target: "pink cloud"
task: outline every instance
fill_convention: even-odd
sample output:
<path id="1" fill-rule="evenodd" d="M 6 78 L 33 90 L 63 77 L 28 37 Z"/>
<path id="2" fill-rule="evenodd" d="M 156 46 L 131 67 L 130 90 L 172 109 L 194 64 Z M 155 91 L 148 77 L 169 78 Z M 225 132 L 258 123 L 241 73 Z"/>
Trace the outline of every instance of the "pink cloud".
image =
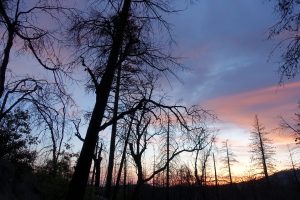
<path id="1" fill-rule="evenodd" d="M 293 115 L 293 113 L 297 112 L 297 102 L 300 98 L 300 92 L 299 94 L 300 85 L 300 81 L 287 84 L 282 87 L 276 85 L 271 87 L 263 88 L 256 90 L 244 92 L 236 94 L 229 96 L 225 96 L 209 100 L 205 102 L 206 106 L 214 110 L 218 115 L 221 120 L 225 122 L 232 123 L 244 128 L 248 128 L 252 126 L 253 122 L 254 115 L 257 114 L 262 122 L 268 130 L 278 127 L 279 121 L 278 117 L 280 116 Z"/>
<path id="2" fill-rule="evenodd" d="M 236 154 L 239 164 L 233 167 L 234 176 L 243 176 L 248 168 L 251 154 L 249 152 L 249 140 L 255 113 L 258 115 L 260 120 L 264 125 L 269 133 L 269 137 L 271 140 L 276 152 L 274 156 L 276 168 L 276 170 L 286 169 L 290 167 L 290 163 L 287 145 L 294 148 L 296 145 L 294 139 L 296 137 L 285 130 L 279 129 L 280 123 L 279 115 L 287 119 L 294 115 L 294 113 L 299 112 L 298 104 L 297 104 L 300 99 L 300 81 L 286 84 L 282 87 L 277 85 L 239 93 L 232 95 L 218 97 L 204 102 L 206 108 L 211 109 L 217 114 L 220 120 L 220 130 L 219 135 L 220 139 L 218 146 L 221 146 L 220 141 L 228 139 L 232 150 Z"/>

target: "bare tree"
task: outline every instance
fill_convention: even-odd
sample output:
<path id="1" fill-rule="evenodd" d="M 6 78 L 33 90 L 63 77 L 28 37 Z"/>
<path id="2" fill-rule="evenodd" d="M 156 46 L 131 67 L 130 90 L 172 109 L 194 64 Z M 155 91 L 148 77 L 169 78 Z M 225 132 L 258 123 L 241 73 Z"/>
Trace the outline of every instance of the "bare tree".
<path id="1" fill-rule="evenodd" d="M 204 188 L 206 185 L 206 173 L 208 166 L 208 159 L 211 155 L 212 148 L 214 139 L 214 136 L 211 136 L 210 143 L 208 146 L 201 151 L 199 150 L 200 149 L 196 150 L 196 154 L 194 164 L 194 173 L 196 184 L 201 187 L 200 188 L 202 197 L 202 199 L 206 200 L 205 188 Z M 198 168 L 199 159 L 200 161 L 200 170 L 201 174 L 199 174 Z M 202 154 L 199 156 L 200 152 Z M 201 131 L 205 131 L 204 129 Z M 201 158 L 198 157 L 202 156 L 201 157 Z"/>
<path id="2" fill-rule="evenodd" d="M 229 144 L 228 146 L 228 141 L 227 139 L 224 143 L 223 141 L 223 149 L 225 153 L 225 155 L 223 159 L 222 160 L 223 163 L 225 164 L 228 171 L 229 181 L 230 185 L 234 184 L 233 183 L 232 176 L 232 170 L 231 168 L 233 164 L 237 162 L 236 158 L 235 160 L 235 155 L 231 150 Z"/>
<path id="3" fill-rule="evenodd" d="M 95 150 L 95 154 L 93 159 L 94 163 L 92 176 L 91 185 L 94 185 L 96 189 L 96 192 L 98 188 L 99 190 L 100 185 L 101 167 L 101 163 L 103 158 L 102 155 L 103 147 L 103 143 L 102 141 L 98 141 Z"/>
<path id="4" fill-rule="evenodd" d="M 124 187 L 126 183 L 126 157 L 129 140 L 130 134 L 132 130 L 132 127 L 135 113 L 133 113 L 129 122 L 128 127 L 125 131 L 124 146 L 123 145 L 122 155 L 118 172 L 115 186 L 113 194 L 113 200 L 116 199 L 119 188 L 121 178 L 121 174 L 123 169 L 123 164 L 124 166 Z"/>
<path id="5" fill-rule="evenodd" d="M 205 186 L 206 179 L 205 175 L 207 168 L 208 159 L 211 155 L 212 147 L 214 139 L 214 136 L 211 136 L 210 140 L 209 138 L 206 140 L 210 141 L 208 146 L 202 150 L 202 157 L 200 154 L 201 158 L 199 158 L 199 155 L 201 152 L 200 150 L 197 150 L 196 153 L 194 164 L 194 173 L 196 181 L 196 184 L 201 186 Z M 199 175 L 198 168 L 199 159 L 200 159 L 200 166 L 201 175 Z M 202 132 L 206 131 L 207 130 L 203 129 Z"/>
<path id="6" fill-rule="evenodd" d="M 44 140 L 48 146 L 44 147 L 44 150 L 50 150 L 51 154 L 51 165 L 50 169 L 51 173 L 55 176 L 57 172 L 59 160 L 63 159 L 63 158 L 72 145 L 68 144 L 72 137 L 73 127 L 72 119 L 73 120 L 75 119 L 75 115 L 71 114 L 71 108 L 75 106 L 74 102 L 69 96 L 62 94 L 60 90 L 56 87 L 56 83 L 52 84 L 48 83 L 49 84 L 44 84 L 42 90 L 35 94 L 35 93 L 29 95 L 28 102 L 31 103 L 31 112 L 35 119 L 34 124 L 36 130 L 40 132 L 43 136 Z"/>
<path id="7" fill-rule="evenodd" d="M 299 144 L 300 136 L 300 122 L 299 124 L 300 119 L 300 115 L 299 113 L 295 113 L 294 116 L 296 117 L 289 120 L 285 119 L 284 117 L 280 117 L 281 120 L 280 125 L 282 128 L 289 131 L 289 133 L 293 134 L 295 137 L 295 141 L 298 145 Z M 300 109 L 300 103 L 299 101 L 298 106 Z"/>
<path id="8" fill-rule="evenodd" d="M 218 180 L 217 169 L 216 164 L 215 155 L 216 154 L 212 153 L 213 159 L 214 173 L 215 187 L 218 188 Z"/>
<path id="9" fill-rule="evenodd" d="M 151 35 L 150 32 L 154 30 L 152 26 L 154 21 L 159 21 L 166 28 L 167 24 L 161 17 L 160 12 L 171 12 L 168 6 L 168 1 L 143 1 L 122 0 L 118 1 L 99 1 L 99 7 L 93 9 L 92 15 L 86 18 L 81 16 L 76 16 L 70 32 L 74 33 L 73 38 L 77 43 L 78 49 L 76 50 L 83 62 L 82 63 L 90 76 L 96 96 L 96 101 L 91 115 L 85 139 L 68 192 L 67 199 L 82 199 L 84 194 L 92 159 L 98 133 L 105 126 L 101 126 L 103 120 L 116 71 L 121 66 L 126 62 L 136 67 L 132 69 L 132 74 L 138 71 L 157 70 L 162 72 L 169 71 L 169 67 L 176 65 L 173 58 L 166 53 L 155 47 L 155 43 L 152 39 L 155 34 Z M 141 108 L 145 99 L 141 99 L 134 109 L 122 114 L 113 120 L 119 119 L 139 108 Z"/>
<path id="10" fill-rule="evenodd" d="M 167 148 L 167 161 L 170 160 L 170 122 L 171 124 L 169 113 L 167 116 L 168 120 L 167 121 L 167 138 L 166 142 Z M 166 200 L 169 200 L 170 198 L 170 162 L 167 163 L 166 171 L 167 175 L 166 173 L 166 183 L 167 181 L 166 185 L 167 195 Z"/>
<path id="11" fill-rule="evenodd" d="M 96 143 L 98 134 L 100 130 L 100 126 L 102 122 L 112 84 L 115 72 L 118 65 L 121 50 L 124 43 L 124 39 L 129 17 L 129 13 L 131 5 L 131 0 L 125 0 L 121 10 L 116 13 L 115 17 L 114 25 L 115 25 L 112 36 L 112 41 L 104 72 L 99 83 L 94 73 L 88 68 L 86 68 L 92 79 L 95 88 L 96 98 L 96 102 L 91 115 L 86 135 L 80 155 L 69 188 L 67 199 L 71 200 L 76 198 L 77 199 L 83 199 L 86 185 L 88 180 L 88 176 Z M 77 22 L 74 24 L 78 25 L 81 24 Z M 72 29 L 75 29 L 79 26 L 77 26 Z M 79 34 L 81 32 L 76 32 Z"/>
<path id="12" fill-rule="evenodd" d="M 297 185 L 300 185 L 300 183 L 297 173 L 296 169 L 296 167 L 297 169 L 296 164 L 293 157 L 293 153 L 290 148 L 291 147 L 287 146 L 289 154 L 290 161 L 291 163 L 290 162 L 293 172 L 293 176 L 294 180 Z"/>
<path id="13" fill-rule="evenodd" d="M 39 131 L 45 132 L 49 133 L 50 140 L 52 144 L 52 165 L 53 173 L 56 173 L 58 157 L 62 152 L 63 141 L 65 137 L 67 109 L 66 104 L 59 108 L 55 107 L 58 99 L 68 98 L 60 81 L 62 81 L 60 74 L 63 70 L 61 60 L 58 54 L 58 49 L 54 48 L 60 46 L 54 31 L 54 26 L 50 28 L 43 25 L 43 20 L 52 20 L 59 23 L 60 21 L 58 15 L 71 11 L 71 9 L 61 7 L 59 0 L 55 2 L 46 0 L 26 2 L 23 0 L 14 0 L 10 1 L 0 1 L 0 27 L 2 35 L 0 41 L 1 44 L 0 49 L 1 60 L 0 61 L 0 96 L 1 106 L 0 121 L 9 112 L 17 106 L 22 106 L 34 108 L 34 112 L 29 113 L 34 116 L 39 122 L 43 121 L 47 128 L 47 131 L 39 127 Z M 24 53 L 29 53 L 44 68 L 54 74 L 53 79 L 55 83 L 50 83 L 52 80 L 41 80 L 27 76 L 22 78 L 15 76 L 8 76 L 8 72 L 11 54 L 17 51 Z M 55 99 L 51 99 L 54 95 L 58 95 Z M 48 99 L 45 101 L 46 97 L 42 95 L 47 95 Z M 52 88 L 60 88 L 56 91 Z M 62 116 L 58 115 L 61 110 Z M 67 149 L 70 146 L 66 145 Z"/>
<path id="14" fill-rule="evenodd" d="M 216 162 L 215 155 L 216 154 L 212 153 L 213 162 L 214 170 L 214 177 L 215 183 L 216 195 L 217 199 L 220 199 L 219 184 L 218 180 L 217 167 Z"/>
<path id="15" fill-rule="evenodd" d="M 110 143 L 109 157 L 107 173 L 105 189 L 105 194 L 106 198 L 110 198 L 111 189 L 112 181 L 113 170 L 115 153 L 116 146 L 115 148 L 117 129 L 117 121 L 114 121 L 112 125 L 112 129 Z M 113 108 L 113 118 L 116 118 L 118 114 L 119 104 L 119 99 L 121 75 L 121 67 L 119 67 L 117 71 L 115 91 L 114 103 Z"/>
<path id="16" fill-rule="evenodd" d="M 191 169 L 186 165 L 181 165 L 177 171 L 176 174 L 177 183 L 179 183 L 181 185 L 186 185 L 190 186 L 192 185 L 194 181 L 194 177 L 193 177 Z"/>
<path id="17" fill-rule="evenodd" d="M 279 15 L 279 19 L 277 23 L 270 28 L 269 38 L 274 38 L 277 36 L 283 37 L 282 41 L 278 44 L 277 48 L 280 49 L 284 48 L 286 50 L 281 54 L 282 61 L 279 67 L 280 81 L 284 81 L 285 78 L 290 79 L 294 77 L 299 73 L 300 43 L 299 31 L 300 23 L 299 24 L 300 11 L 299 13 L 300 2 L 295 0 L 275 0 L 275 10 Z"/>
<path id="18" fill-rule="evenodd" d="M 57 87 L 57 83 L 51 83 L 46 80 L 39 80 L 28 77 L 22 78 L 10 77 L 6 83 L 2 98 L 0 100 L 1 105 L 0 112 L 0 122 L 6 117 L 6 115 L 16 108 L 21 107 L 28 110 L 28 113 L 31 117 L 31 128 L 37 133 L 34 137 L 38 137 L 43 141 L 47 141 L 43 148 L 38 152 L 45 153 L 44 150 L 52 152 L 51 158 L 50 171 L 55 175 L 57 171 L 58 161 L 70 147 L 68 141 L 70 138 L 67 133 L 70 128 L 69 125 L 69 121 L 72 116 L 69 113 L 69 108 L 74 105 L 72 99 L 68 96 L 62 93 Z M 42 134 L 42 137 L 39 136 Z"/>
<path id="19" fill-rule="evenodd" d="M 269 182 L 269 172 L 275 169 L 273 156 L 275 155 L 274 148 L 271 143 L 271 140 L 267 138 L 267 136 L 268 132 L 265 131 L 265 127 L 261 124 L 257 115 L 255 115 L 253 127 L 253 131 L 251 132 L 251 136 L 250 153 L 252 153 L 251 160 L 253 164 L 257 170 L 262 170 L 262 172 L 257 173 L 259 174 L 263 174 L 268 184 Z"/>
<path id="20" fill-rule="evenodd" d="M 206 140 L 208 136 L 202 132 L 206 117 L 206 111 L 193 107 L 191 110 L 182 106 L 167 106 L 149 99 L 143 106 L 143 109 L 137 112 L 133 130 L 131 137 L 131 143 L 129 144 L 130 152 L 137 170 L 137 181 L 133 196 L 134 200 L 139 198 L 139 192 L 144 183 L 148 182 L 157 174 L 166 170 L 172 161 L 183 152 L 193 152 L 200 149 L 200 150 L 206 147 L 208 143 Z M 173 128 L 174 133 L 179 133 L 175 136 L 180 140 L 175 143 L 176 145 L 171 152 L 170 143 L 167 147 L 167 152 L 161 154 L 155 170 L 153 172 L 145 174 L 142 161 L 142 157 L 145 153 L 149 143 L 156 138 L 164 137 L 165 132 L 167 136 L 167 140 L 170 142 L 171 131 Z M 150 89 L 149 98 L 152 98 L 153 89 Z M 167 174 L 167 185 L 169 180 Z M 151 132 L 149 130 L 151 126 Z M 183 144 L 182 141 L 186 141 Z"/>
<path id="21" fill-rule="evenodd" d="M 42 20 L 54 20 L 59 23 L 60 21 L 58 15 L 71 11 L 71 9 L 64 8 L 61 6 L 59 1 L 53 1 L 43 0 L 27 2 L 24 0 L 4 0 L 0 2 L 0 27 L 1 31 L 0 42 L 1 42 L 0 51 L 1 58 L 0 63 L 0 98 L 2 97 L 5 89 L 6 74 L 9 67 L 9 62 L 12 52 L 20 49 L 12 49 L 18 46 L 24 52 L 30 52 L 31 54 L 42 67 L 54 73 L 55 79 L 59 78 L 57 72 L 63 70 L 61 60 L 58 55 L 59 55 L 56 48 L 59 43 L 53 31 L 49 30 L 46 30 Z"/>
<path id="22" fill-rule="evenodd" d="M 23 106 L 27 104 L 27 103 L 34 102 L 36 101 L 35 97 L 43 90 L 43 86 L 48 82 L 44 80 L 40 80 L 29 78 L 23 78 L 15 80 L 14 81 L 15 77 L 12 77 L 13 80 L 9 79 L 5 85 L 5 89 L 3 92 L 3 98 L 0 99 L 1 104 L 0 113 L 0 122 L 6 115 L 6 114 L 13 110 L 15 108 L 19 106 Z"/>

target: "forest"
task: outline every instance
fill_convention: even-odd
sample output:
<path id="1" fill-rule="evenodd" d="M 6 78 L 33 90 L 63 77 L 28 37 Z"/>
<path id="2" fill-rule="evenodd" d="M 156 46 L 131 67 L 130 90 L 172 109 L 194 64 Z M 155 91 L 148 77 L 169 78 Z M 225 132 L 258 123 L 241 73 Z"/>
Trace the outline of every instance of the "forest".
<path id="1" fill-rule="evenodd" d="M 143 199 L 174 200 L 296 200 L 300 198 L 300 154 L 299 150 L 300 130 L 300 110 L 284 108 L 277 121 L 266 117 L 266 110 L 261 106 L 260 112 L 254 110 L 247 118 L 246 123 L 234 126 L 237 130 L 225 129 L 234 125 L 223 119 L 222 112 L 225 108 L 214 110 L 198 99 L 198 95 L 210 102 L 226 102 L 220 95 L 214 101 L 203 92 L 202 87 L 210 90 L 205 78 L 220 73 L 228 73 L 232 68 L 228 66 L 209 73 L 202 66 L 208 64 L 210 46 L 202 47 L 206 50 L 186 50 L 194 45 L 182 47 L 177 44 L 174 28 L 183 22 L 185 38 L 192 37 L 188 27 L 198 28 L 204 34 L 207 30 L 201 26 L 201 15 L 194 21 L 179 20 L 181 13 L 189 13 L 198 6 L 205 5 L 205 1 L 195 0 L 177 1 L 160 0 L 0 0 L 0 200 L 97 200 L 139 200 Z M 300 54 L 299 30 L 300 24 L 300 2 L 292 0 L 264 1 L 264 8 L 269 7 L 275 20 L 266 27 L 267 40 L 276 43 L 275 48 L 266 48 L 269 54 L 281 61 L 276 64 L 277 75 L 273 74 L 271 69 L 261 66 L 252 70 L 258 74 L 267 71 L 270 80 L 277 79 L 274 96 L 277 90 L 289 92 L 292 87 L 297 89 L 291 93 L 299 99 L 293 99 L 293 107 L 300 108 L 298 81 Z M 180 56 L 179 51 L 193 51 L 192 55 L 199 53 L 201 66 Z M 255 102 L 257 97 L 247 99 L 232 95 L 233 108 L 240 106 L 240 102 Z M 215 33 L 208 31 L 212 38 L 215 34 L 222 40 L 230 37 L 220 29 Z M 232 85 L 244 85 L 238 74 Z M 289 96 L 275 96 L 285 104 Z M 220 85 L 214 79 L 207 81 L 216 88 Z M 208 21 L 209 26 L 222 26 L 222 21 L 215 23 Z M 257 80 L 251 80 L 251 85 L 264 85 Z M 241 69 L 247 75 L 251 69 L 247 66 Z M 266 100 L 266 106 L 272 106 L 271 97 Z M 188 76 L 197 74 L 197 81 Z M 250 110 L 241 106 L 240 112 Z M 229 107 L 229 113 L 234 116 L 234 111 Z M 218 55 L 211 60 L 217 63 Z M 245 88 L 243 95 L 250 94 Z M 230 89 L 219 88 L 224 92 Z M 224 58 L 220 62 L 228 62 Z"/>

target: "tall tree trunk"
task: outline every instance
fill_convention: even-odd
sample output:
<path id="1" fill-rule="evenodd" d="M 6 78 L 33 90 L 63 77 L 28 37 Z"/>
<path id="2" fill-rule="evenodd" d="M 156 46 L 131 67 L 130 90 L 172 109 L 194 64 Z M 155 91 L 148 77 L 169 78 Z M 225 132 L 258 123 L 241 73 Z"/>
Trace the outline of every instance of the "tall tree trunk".
<path id="1" fill-rule="evenodd" d="M 198 166 L 197 165 L 199 153 L 200 150 L 198 150 L 197 149 L 196 154 L 194 165 L 194 174 L 196 181 L 196 183 L 199 187 L 201 185 L 201 181 L 198 173 Z"/>
<path id="2" fill-rule="evenodd" d="M 226 151 L 227 161 L 228 171 L 230 180 L 230 184 L 231 186 L 233 182 L 232 182 L 231 167 L 230 159 L 229 154 L 228 145 L 227 140 L 225 144 L 226 146 Z"/>
<path id="3" fill-rule="evenodd" d="M 155 189 L 156 187 L 154 186 L 156 186 L 155 181 L 156 176 L 157 175 L 153 176 L 152 185 L 152 199 L 154 197 Z M 156 164 L 155 149 L 154 147 L 153 151 L 154 150 L 153 154 L 154 156 L 153 171 L 154 173 L 156 168 L 156 166 L 155 168 Z"/>
<path id="4" fill-rule="evenodd" d="M 139 154 L 139 151 L 138 153 L 135 158 L 134 158 L 137 169 L 137 180 L 136 185 L 133 192 L 133 196 L 132 199 L 135 200 L 139 199 L 139 196 L 140 190 L 144 183 L 143 170 L 141 160 L 141 154 Z"/>
<path id="5" fill-rule="evenodd" d="M 57 174 L 57 167 L 58 157 L 56 145 L 55 143 L 51 146 L 53 146 L 52 153 L 52 166 L 51 175 L 55 177 Z"/>
<path id="6" fill-rule="evenodd" d="M 93 160 L 94 162 L 92 174 L 92 177 L 90 185 L 92 186 L 95 185 L 95 180 L 96 166 L 97 154 L 99 142 L 99 137 L 98 140 L 96 144 L 95 152 Z"/>
<path id="7" fill-rule="evenodd" d="M 297 171 L 296 171 L 294 162 L 292 154 L 290 149 L 288 146 L 289 155 L 293 171 L 293 175 L 295 183 L 298 185 L 300 185 L 300 183 L 297 175 Z"/>
<path id="8" fill-rule="evenodd" d="M 217 174 L 216 165 L 214 153 L 212 154 L 213 156 L 214 172 L 215 180 L 215 186 L 218 186 L 218 181 Z"/>
<path id="9" fill-rule="evenodd" d="M 126 182 L 127 184 L 127 160 L 125 155 L 124 162 L 124 168 L 123 183 L 123 199 L 126 200 L 127 192 L 126 192 L 127 190 L 126 185 L 127 187 Z"/>
<path id="10" fill-rule="evenodd" d="M 196 179 L 196 183 L 200 188 L 200 192 L 203 200 L 205 200 L 206 199 L 204 187 L 205 185 L 204 179 L 205 173 L 204 171 L 206 166 L 205 167 L 206 163 L 206 157 L 204 153 L 204 159 L 203 161 L 201 178 L 199 176 L 198 172 L 198 168 L 197 164 L 200 150 L 197 150 L 196 152 L 196 156 L 194 165 L 195 171 L 194 169 L 194 174 Z"/>
<path id="11" fill-rule="evenodd" d="M 1 98 L 4 92 L 5 79 L 7 67 L 9 62 L 10 53 L 12 48 L 16 29 L 15 25 L 17 25 L 15 23 L 11 23 L 11 21 L 9 17 L 7 15 L 6 11 L 4 7 L 4 2 L 1 1 L 0 4 L 0 16 L 2 16 L 7 25 L 7 39 L 4 50 L 2 56 L 2 60 L 0 64 L 0 98 Z"/>
<path id="12" fill-rule="evenodd" d="M 138 200 L 139 198 L 140 191 L 144 183 L 142 182 L 144 181 L 140 181 L 138 180 L 133 192 L 132 200 Z"/>
<path id="13" fill-rule="evenodd" d="M 215 183 L 216 191 L 217 199 L 220 199 L 219 194 L 218 180 L 216 166 L 215 157 L 213 152 L 212 156 L 213 154 L 213 159 L 214 169 Z"/>
<path id="14" fill-rule="evenodd" d="M 128 19 L 131 2 L 131 0 L 125 0 L 122 9 L 116 30 L 114 35 L 112 47 L 108 60 L 106 68 L 101 80 L 100 84 L 96 86 L 96 101 L 94 107 L 88 127 L 86 135 L 80 155 L 78 159 L 74 174 L 70 183 L 68 192 L 66 200 L 72 200 L 76 199 L 79 200 L 83 199 L 88 179 L 90 168 L 95 147 L 97 140 L 97 138 L 100 128 L 107 103 L 117 65 L 118 59 L 120 52 L 123 43 L 125 30 Z"/>
<path id="15" fill-rule="evenodd" d="M 101 143 L 98 154 L 96 159 L 95 166 L 95 187 L 98 188 L 100 187 L 100 181 L 101 167 L 101 163 L 102 159 L 101 155 L 103 147 L 103 143 Z"/>
<path id="16" fill-rule="evenodd" d="M 111 195 L 112 179 L 114 165 L 115 149 L 115 145 L 117 129 L 117 121 L 114 121 L 112 125 L 111 137 L 110 144 L 109 158 L 108 165 L 107 175 L 106 179 L 105 192 L 105 197 L 109 200 Z M 117 71 L 117 76 L 115 92 L 114 104 L 113 113 L 113 118 L 116 118 L 118 114 L 119 94 L 120 87 L 121 71 L 121 67 L 120 65 Z"/>
<path id="17" fill-rule="evenodd" d="M 170 171 L 169 162 L 170 164 L 169 159 L 169 155 L 170 139 L 170 120 L 168 115 L 168 120 L 167 135 L 167 159 L 168 163 L 167 161 L 166 178 L 167 176 L 166 185 L 166 192 L 167 192 L 166 196 L 166 200 L 169 200 L 170 198 Z"/>
<path id="18" fill-rule="evenodd" d="M 262 136 L 261 129 L 262 129 L 258 119 L 258 117 L 259 116 L 255 115 L 255 128 L 256 126 L 259 142 L 258 140 L 259 144 L 258 145 L 260 153 L 259 151 L 259 153 L 261 157 L 261 163 L 263 167 L 263 171 L 265 178 L 267 182 L 267 184 L 270 184 L 269 179 L 267 167 L 266 161 L 265 150 L 264 144 Z"/>
<path id="19" fill-rule="evenodd" d="M 118 192 L 121 178 L 122 170 L 124 162 L 126 158 L 127 147 L 129 139 L 130 133 L 131 133 L 132 125 L 134 117 L 133 116 L 130 122 L 129 128 L 125 137 L 124 147 L 123 150 L 120 164 L 117 176 L 116 184 L 114 190 L 112 199 L 115 200 Z M 125 174 L 125 171 L 124 172 Z"/>
<path id="20" fill-rule="evenodd" d="M 259 136 L 260 147 L 262 159 L 263 168 L 265 177 L 268 184 L 270 183 L 269 181 L 269 177 L 267 167 L 265 155 L 265 151 L 263 143 L 262 138 L 261 132 L 260 131 L 258 132 Z"/>

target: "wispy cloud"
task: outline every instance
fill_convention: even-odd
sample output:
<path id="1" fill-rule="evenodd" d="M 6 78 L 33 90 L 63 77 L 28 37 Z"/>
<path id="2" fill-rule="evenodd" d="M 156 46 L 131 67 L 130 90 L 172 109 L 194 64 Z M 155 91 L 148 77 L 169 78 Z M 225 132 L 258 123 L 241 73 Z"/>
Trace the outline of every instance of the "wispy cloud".
<path id="1" fill-rule="evenodd" d="M 240 93 L 228 96 L 224 96 L 212 99 L 205 102 L 208 107 L 216 111 L 222 121 L 232 123 L 242 127 L 247 128 L 251 127 L 253 120 L 254 115 L 257 114 L 263 123 L 269 130 L 278 127 L 279 120 L 279 116 L 283 116 L 290 115 L 296 112 L 297 106 L 297 102 L 300 98 L 299 92 L 300 86 L 300 82 L 293 82 L 287 84 L 282 87 L 278 86 L 278 85 Z"/>

